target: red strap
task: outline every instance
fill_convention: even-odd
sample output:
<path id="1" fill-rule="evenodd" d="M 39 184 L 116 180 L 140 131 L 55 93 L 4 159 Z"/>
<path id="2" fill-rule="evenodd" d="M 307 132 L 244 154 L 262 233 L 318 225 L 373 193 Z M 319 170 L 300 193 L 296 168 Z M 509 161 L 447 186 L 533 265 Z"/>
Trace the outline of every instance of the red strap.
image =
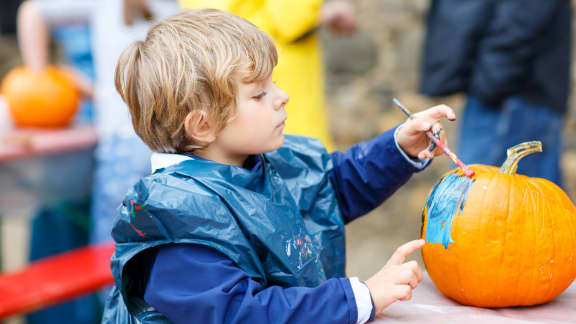
<path id="1" fill-rule="evenodd" d="M 113 277 L 110 270 L 110 259 L 114 251 L 114 243 L 108 243 L 80 248 L 30 263 L 27 267 L 17 271 L 0 273 L 0 319 L 17 314 L 30 312 L 80 296 L 97 290 L 113 283 Z"/>

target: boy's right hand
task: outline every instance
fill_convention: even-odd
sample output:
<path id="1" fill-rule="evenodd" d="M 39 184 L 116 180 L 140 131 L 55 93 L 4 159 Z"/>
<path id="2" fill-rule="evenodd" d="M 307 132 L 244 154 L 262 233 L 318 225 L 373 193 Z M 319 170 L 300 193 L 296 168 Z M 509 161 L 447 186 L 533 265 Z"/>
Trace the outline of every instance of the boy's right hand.
<path id="1" fill-rule="evenodd" d="M 412 291 L 422 281 L 423 275 L 421 268 L 416 261 L 405 262 L 407 256 L 424 246 L 425 240 L 414 240 L 403 245 L 398 248 L 388 261 L 385 266 L 369 279 L 365 281 L 366 284 L 371 293 L 374 304 L 376 315 L 380 314 L 385 308 L 394 302 L 399 300 L 403 301 L 411 299 Z"/>

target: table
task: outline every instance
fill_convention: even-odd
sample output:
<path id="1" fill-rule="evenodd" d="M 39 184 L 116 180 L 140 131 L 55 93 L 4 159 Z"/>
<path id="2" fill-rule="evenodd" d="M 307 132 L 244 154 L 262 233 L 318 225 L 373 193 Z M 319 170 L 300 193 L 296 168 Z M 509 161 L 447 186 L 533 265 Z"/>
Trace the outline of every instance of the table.
<path id="1" fill-rule="evenodd" d="M 13 160 L 23 158 L 83 149 L 96 146 L 97 140 L 97 134 L 94 127 L 88 126 L 51 130 L 30 129 L 0 130 L 0 162 Z"/>
<path id="2" fill-rule="evenodd" d="M 93 152 L 97 142 L 97 132 L 92 126 L 85 126 L 54 130 L 24 129 L 15 129 L 11 127 L 0 127 L 0 219 L 16 215 L 22 215 L 29 216 L 37 206 L 59 200 L 66 199 L 72 200 L 88 196 L 92 176 Z M 22 253 L 25 247 L 13 249 Z M 28 218 L 24 218 L 22 222 L 28 222 Z M 2 256 L 0 251 L 0 261 L 4 261 Z M 0 264 L 0 269 L 5 269 L 4 265 Z M 77 181 L 69 181 L 70 177 Z"/>
<path id="3" fill-rule="evenodd" d="M 97 142 L 97 133 L 93 127 L 77 127 L 68 129 L 52 130 L 34 130 L 28 129 L 0 130 L 0 200 L 0 214 L 8 214 L 10 210 L 25 208 L 32 209 L 36 205 L 56 200 L 69 199 L 88 195 L 86 183 L 91 181 L 93 158 L 92 152 Z M 78 179 L 74 185 L 65 179 L 72 178 Z"/>
<path id="4" fill-rule="evenodd" d="M 544 323 L 548 324 L 565 323 L 576 323 L 576 283 L 574 283 L 558 297 L 549 303 L 537 306 L 495 309 L 478 308 L 461 305 L 443 296 L 436 288 L 427 274 L 414 292 L 411 300 L 404 302 L 396 302 L 384 310 L 381 317 L 374 322 L 378 324 L 399 323 L 415 323 L 438 324 L 460 323 L 471 324 L 477 323 L 496 324 L 502 323 L 509 324 L 527 324 Z"/>

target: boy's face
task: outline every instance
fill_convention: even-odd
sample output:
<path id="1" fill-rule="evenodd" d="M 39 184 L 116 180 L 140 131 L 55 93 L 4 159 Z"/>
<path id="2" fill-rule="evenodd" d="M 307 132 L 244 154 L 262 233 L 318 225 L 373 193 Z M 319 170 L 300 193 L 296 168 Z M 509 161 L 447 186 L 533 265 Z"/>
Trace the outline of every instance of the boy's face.
<path id="1" fill-rule="evenodd" d="M 284 138 L 283 130 L 287 116 L 285 109 L 289 96 L 274 84 L 270 75 L 267 79 L 251 83 L 237 81 L 238 95 L 236 113 L 218 135 L 216 141 L 221 150 L 232 156 L 239 156 L 263 153 L 278 149 L 283 144 Z"/>

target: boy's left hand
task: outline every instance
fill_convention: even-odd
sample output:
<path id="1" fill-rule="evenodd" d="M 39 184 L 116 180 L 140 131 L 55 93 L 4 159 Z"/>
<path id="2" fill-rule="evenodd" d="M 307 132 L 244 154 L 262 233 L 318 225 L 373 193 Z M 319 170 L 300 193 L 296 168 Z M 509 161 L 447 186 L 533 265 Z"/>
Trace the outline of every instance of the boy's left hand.
<path id="1" fill-rule="evenodd" d="M 429 158 L 442 154 L 442 150 L 437 148 L 431 152 L 428 149 L 431 141 L 424 132 L 430 131 L 434 134 L 439 133 L 441 143 L 446 143 L 446 137 L 442 126 L 439 120 L 446 118 L 451 121 L 457 120 L 454 111 L 449 107 L 445 105 L 439 105 L 420 112 L 412 114 L 412 118 L 407 120 L 398 130 L 396 136 L 397 143 L 404 152 L 411 157 L 416 157 L 421 160 Z"/>

